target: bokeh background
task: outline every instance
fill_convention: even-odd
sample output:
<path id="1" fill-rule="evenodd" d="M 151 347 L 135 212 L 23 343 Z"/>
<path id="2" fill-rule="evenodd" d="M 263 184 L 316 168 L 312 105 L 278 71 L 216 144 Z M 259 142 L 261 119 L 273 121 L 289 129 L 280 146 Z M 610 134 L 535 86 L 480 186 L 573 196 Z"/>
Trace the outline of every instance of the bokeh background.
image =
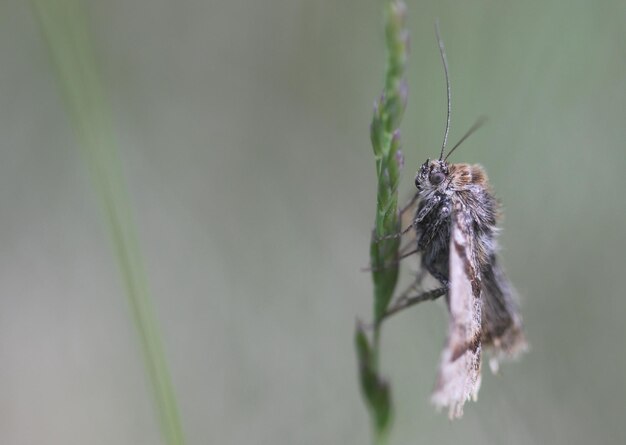
<path id="1" fill-rule="evenodd" d="M 382 2 L 312 0 L 157 1 L 85 1 L 96 54 L 112 114 L 147 271 L 189 444 L 362 444 L 370 442 L 368 419 L 358 389 L 353 339 L 355 319 L 371 317 L 370 275 L 359 270 L 368 263 L 368 244 L 375 203 L 375 173 L 368 132 L 373 102 L 383 84 Z M 409 103 L 402 130 L 406 161 L 401 196 L 410 197 L 414 172 L 422 161 L 437 154 L 445 118 L 445 84 L 432 25 L 438 16 L 447 48 L 453 92 L 452 143 L 483 113 L 490 122 L 455 153 L 454 161 L 483 163 L 505 208 L 502 238 L 504 263 L 521 296 L 531 352 L 495 377 L 485 370 L 479 403 L 467 405 L 464 419 L 452 423 L 428 404 L 448 319 L 441 303 L 424 304 L 396 317 L 384 328 L 382 364 L 393 385 L 397 416 L 391 443 L 561 444 L 626 443 L 626 302 L 623 282 L 626 271 L 626 177 L 626 4 L 622 1 L 408 1 L 411 42 Z M 71 125 L 44 39 L 28 2 L 8 0 L 0 3 L 0 441 L 8 445 L 53 444 L 156 444 L 161 440 L 140 350 L 103 215 Z M 407 280 L 417 264 L 409 262 L 403 272 Z"/>

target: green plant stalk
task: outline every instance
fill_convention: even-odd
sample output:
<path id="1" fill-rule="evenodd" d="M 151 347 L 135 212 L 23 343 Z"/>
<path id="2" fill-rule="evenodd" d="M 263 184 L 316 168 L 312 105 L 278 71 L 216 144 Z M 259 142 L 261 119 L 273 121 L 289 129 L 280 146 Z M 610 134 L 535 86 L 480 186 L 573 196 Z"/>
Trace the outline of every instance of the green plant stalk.
<path id="1" fill-rule="evenodd" d="M 357 326 L 355 340 L 360 369 L 361 388 L 371 416 L 375 444 L 383 444 L 387 442 L 388 433 L 393 420 L 393 408 L 390 387 L 379 371 L 381 329 L 383 320 L 394 293 L 399 275 L 398 259 L 399 237 L 392 237 L 400 231 L 398 211 L 398 187 L 403 160 L 400 148 L 400 136 L 399 127 L 406 106 L 407 96 L 406 80 L 404 76 L 408 53 L 408 32 L 405 27 L 406 15 L 406 6 L 401 0 L 389 0 L 385 6 L 385 38 L 387 53 L 387 66 L 383 92 L 375 106 L 370 132 L 371 141 L 375 157 L 378 186 L 375 225 L 370 246 L 370 259 L 374 289 L 373 326 L 373 336 L 371 345 L 362 326 Z"/>
<path id="2" fill-rule="evenodd" d="M 404 74 L 407 59 L 408 33 L 405 27 L 406 7 L 402 1 L 392 1 L 387 4 L 385 33 L 388 58 L 384 90 L 375 107 L 370 136 L 375 158 L 378 183 L 377 194 L 377 206 L 374 233 L 370 248 L 375 291 L 374 322 L 379 326 L 393 294 L 398 276 L 397 253 L 400 242 L 398 238 L 380 240 L 386 236 L 395 234 L 399 231 L 398 210 L 398 187 L 402 162 L 399 127 L 406 106 L 407 90 Z"/>
<path id="3" fill-rule="evenodd" d="M 122 169 L 113 135 L 111 120 L 102 85 L 99 78 L 86 18 L 80 0 L 32 0 L 32 4 L 51 55 L 62 90 L 64 99 L 90 172 L 95 188 L 100 199 L 109 228 L 114 250 L 132 310 L 133 320 L 139 334 L 144 360 L 151 383 L 162 432 L 166 445 L 184 445 L 185 441 L 175 396 L 149 292 L 132 215 L 130 202 L 126 190 Z"/>

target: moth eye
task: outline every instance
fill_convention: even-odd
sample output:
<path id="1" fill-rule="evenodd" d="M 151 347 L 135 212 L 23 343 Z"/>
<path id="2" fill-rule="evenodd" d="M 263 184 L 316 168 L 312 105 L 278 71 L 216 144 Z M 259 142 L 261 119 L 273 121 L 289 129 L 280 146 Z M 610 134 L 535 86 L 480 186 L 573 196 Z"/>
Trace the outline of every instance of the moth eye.
<path id="1" fill-rule="evenodd" d="M 443 173 L 439 172 L 435 172 L 430 174 L 429 179 L 432 184 L 437 185 L 441 183 L 445 179 L 445 175 Z"/>
<path id="2" fill-rule="evenodd" d="M 418 174 L 415 178 L 415 184 L 416 188 L 420 188 L 420 183 L 419 176 Z"/>

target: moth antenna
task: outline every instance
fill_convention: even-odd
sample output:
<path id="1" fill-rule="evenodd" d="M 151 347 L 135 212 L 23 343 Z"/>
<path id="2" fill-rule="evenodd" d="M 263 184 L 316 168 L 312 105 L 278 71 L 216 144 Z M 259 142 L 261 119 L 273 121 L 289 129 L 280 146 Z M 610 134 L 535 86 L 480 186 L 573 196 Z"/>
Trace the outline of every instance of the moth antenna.
<path id="1" fill-rule="evenodd" d="M 484 125 L 487 120 L 486 116 L 481 116 L 476 122 L 455 145 L 448 153 L 443 161 L 447 161 L 448 157 L 454 152 L 454 150 L 460 146 L 462 142 L 463 142 L 472 134 L 482 126 Z"/>
<path id="2" fill-rule="evenodd" d="M 438 18 L 435 22 L 435 31 L 441 57 L 443 63 L 446 83 L 447 97 L 447 117 L 445 131 L 440 155 L 439 160 L 441 161 L 443 157 L 444 152 L 447 142 L 449 132 L 451 117 L 451 90 L 449 77 L 448 70 L 448 66 L 446 54 L 444 44 L 442 39 L 440 35 L 439 27 L 439 23 Z"/>

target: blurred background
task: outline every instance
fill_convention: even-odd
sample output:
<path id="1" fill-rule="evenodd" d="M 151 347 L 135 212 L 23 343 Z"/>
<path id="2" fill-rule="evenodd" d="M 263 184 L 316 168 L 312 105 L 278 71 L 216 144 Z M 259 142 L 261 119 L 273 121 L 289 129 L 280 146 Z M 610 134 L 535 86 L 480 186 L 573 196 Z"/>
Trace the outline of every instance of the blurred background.
<path id="1" fill-rule="evenodd" d="M 374 101 L 383 86 L 384 56 L 381 1 L 275 0 L 229 1 L 85 1 L 96 56 L 112 115 L 149 281 L 189 444 L 364 444 L 370 441 L 368 418 L 358 388 L 353 340 L 354 320 L 371 318 L 372 287 L 369 274 L 360 271 L 368 262 L 368 245 L 375 207 L 375 169 L 368 131 Z M 479 402 L 466 405 L 464 419 L 452 423 L 428 404 L 448 320 L 442 303 L 423 304 L 393 318 L 384 330 L 382 368 L 393 384 L 396 420 L 390 443 L 563 444 L 626 443 L 626 301 L 624 294 L 626 127 L 626 5 L 621 1 L 408 1 L 411 50 L 408 72 L 411 96 L 402 129 L 405 163 L 401 201 L 411 196 L 417 165 L 438 153 L 445 121 L 445 82 L 432 26 L 438 16 L 448 53 L 452 86 L 452 144 L 484 113 L 490 121 L 455 153 L 453 161 L 483 163 L 506 212 L 501 239 L 503 261 L 520 294 L 531 352 L 493 377 L 485 367 Z M 102 211 L 72 128 L 46 44 L 29 2 L 6 0 L 0 6 L 0 444 L 154 444 L 162 441 L 138 342 Z M 402 271 L 407 281 L 417 263 L 409 261 Z"/>

